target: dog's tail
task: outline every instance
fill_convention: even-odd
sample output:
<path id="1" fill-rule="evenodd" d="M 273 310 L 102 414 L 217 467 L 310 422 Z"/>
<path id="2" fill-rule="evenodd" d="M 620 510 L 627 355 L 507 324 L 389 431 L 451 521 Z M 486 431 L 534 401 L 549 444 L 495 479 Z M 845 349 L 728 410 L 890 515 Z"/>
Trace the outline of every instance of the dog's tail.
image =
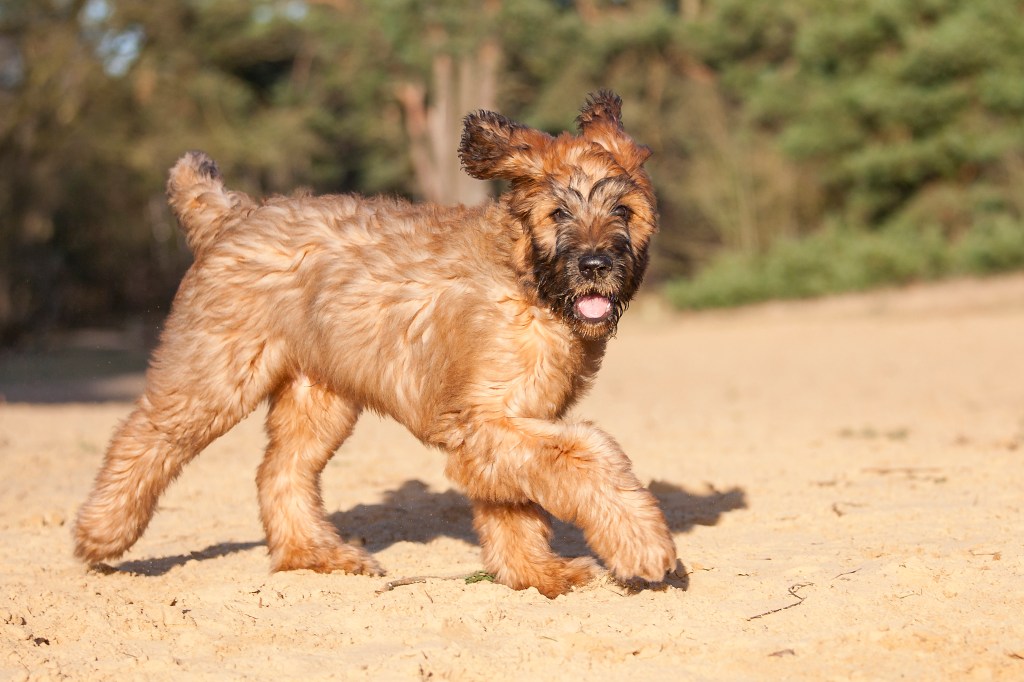
<path id="1" fill-rule="evenodd" d="M 256 206 L 246 194 L 226 190 L 217 165 L 208 155 L 200 151 L 189 151 L 181 158 L 170 171 L 167 189 L 169 204 L 177 217 L 192 253 L 197 257 L 215 240 L 228 220 L 237 216 L 238 211 Z"/>

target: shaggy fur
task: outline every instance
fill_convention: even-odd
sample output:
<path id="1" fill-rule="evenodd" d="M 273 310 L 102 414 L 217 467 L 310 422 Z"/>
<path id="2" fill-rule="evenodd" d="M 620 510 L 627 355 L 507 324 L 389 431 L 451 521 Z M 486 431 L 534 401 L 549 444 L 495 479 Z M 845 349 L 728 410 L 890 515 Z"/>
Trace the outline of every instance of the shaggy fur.
<path id="1" fill-rule="evenodd" d="M 485 110 L 466 116 L 460 154 L 466 171 L 477 179 L 502 178 L 511 184 L 500 200 L 474 209 L 353 196 L 274 198 L 261 202 L 225 189 L 216 165 L 204 153 L 187 153 L 170 172 L 168 196 L 196 258 L 183 280 L 148 370 L 146 391 L 113 438 L 91 494 L 78 514 L 74 530 L 77 556 L 90 564 L 119 557 L 142 535 L 160 495 L 190 460 L 267 398 L 269 446 L 257 476 L 260 508 L 273 568 L 381 574 L 381 567 L 364 549 L 345 543 L 327 519 L 319 491 L 319 475 L 365 409 L 392 416 L 423 442 L 447 452 L 446 475 L 471 498 L 485 566 L 502 584 L 555 596 L 594 577 L 597 565 L 591 558 L 563 559 L 550 550 L 550 514 L 579 526 L 593 550 L 617 577 L 659 581 L 676 563 L 675 545 L 654 497 L 640 485 L 618 443 L 594 425 L 564 416 L 590 384 L 623 309 L 640 284 L 657 218 L 653 190 L 642 165 L 650 154 L 622 130 L 619 97 L 604 91 L 589 98 L 578 119 L 579 133 L 552 137 Z"/>

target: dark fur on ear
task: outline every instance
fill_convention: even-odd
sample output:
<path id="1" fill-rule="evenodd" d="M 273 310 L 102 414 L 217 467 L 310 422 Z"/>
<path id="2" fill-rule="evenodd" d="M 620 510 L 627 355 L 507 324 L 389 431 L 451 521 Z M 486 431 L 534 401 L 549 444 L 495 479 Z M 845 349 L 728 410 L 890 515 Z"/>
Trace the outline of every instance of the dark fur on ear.
<path id="1" fill-rule="evenodd" d="M 622 100 L 618 95 L 606 88 L 595 93 L 591 93 L 576 120 L 581 136 L 596 143 L 612 154 L 623 168 L 632 173 L 640 169 L 653 153 L 646 145 L 637 145 L 624 130 L 621 114 Z"/>
<path id="2" fill-rule="evenodd" d="M 493 112 L 481 110 L 465 116 L 462 137 L 458 152 L 464 169 L 471 176 L 480 179 L 497 178 L 511 180 L 518 178 L 535 176 L 543 172 L 539 160 L 540 154 L 552 138 L 546 134 L 522 125 Z"/>
<path id="3" fill-rule="evenodd" d="M 595 93 L 590 93 L 585 104 L 576 120 L 579 131 L 584 135 L 591 125 L 597 122 L 605 122 L 620 130 L 624 129 L 621 117 L 622 100 L 618 95 L 610 90 L 603 89 Z"/>

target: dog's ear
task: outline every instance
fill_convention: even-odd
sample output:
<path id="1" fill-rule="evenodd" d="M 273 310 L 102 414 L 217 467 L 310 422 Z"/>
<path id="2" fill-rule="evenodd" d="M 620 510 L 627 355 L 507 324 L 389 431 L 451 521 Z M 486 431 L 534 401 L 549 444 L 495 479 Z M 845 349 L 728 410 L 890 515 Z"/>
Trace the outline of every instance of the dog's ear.
<path id="1" fill-rule="evenodd" d="M 621 117 L 622 99 L 609 89 L 590 94 L 577 119 L 577 123 L 581 136 L 596 143 L 613 155 L 618 163 L 631 173 L 639 169 L 652 155 L 651 148 L 636 144 L 629 135 L 625 133 Z"/>
<path id="2" fill-rule="evenodd" d="M 496 178 L 510 180 L 526 177 L 536 177 L 543 174 L 541 159 L 542 153 L 552 138 L 547 134 L 524 126 L 493 112 L 480 110 L 465 116 L 462 137 L 458 152 L 464 169 L 471 176 L 480 179 Z"/>
<path id="3" fill-rule="evenodd" d="M 584 106 L 581 110 L 576 121 L 581 133 L 586 134 L 588 129 L 593 130 L 595 126 L 607 125 L 620 131 L 624 129 L 621 118 L 622 100 L 618 95 L 609 90 L 601 90 L 596 93 L 590 93 Z"/>

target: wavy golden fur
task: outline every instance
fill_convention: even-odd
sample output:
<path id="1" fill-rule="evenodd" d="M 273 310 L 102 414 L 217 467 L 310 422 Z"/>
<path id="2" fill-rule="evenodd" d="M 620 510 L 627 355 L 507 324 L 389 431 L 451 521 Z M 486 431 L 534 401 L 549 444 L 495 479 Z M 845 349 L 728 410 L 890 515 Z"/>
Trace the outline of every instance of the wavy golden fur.
<path id="1" fill-rule="evenodd" d="M 326 517 L 319 490 L 319 474 L 365 409 L 392 416 L 423 442 L 447 452 L 446 474 L 471 500 L 485 568 L 513 589 L 535 588 L 552 597 L 592 578 L 597 566 L 591 558 L 562 559 L 549 549 L 550 515 L 579 525 L 594 552 L 616 576 L 658 581 L 677 563 L 673 540 L 655 500 L 631 472 L 630 462 L 614 439 L 590 423 L 567 419 L 567 411 L 591 383 L 621 313 L 641 282 L 657 220 L 653 190 L 642 165 L 650 153 L 623 132 L 619 97 L 604 91 L 589 98 L 578 119 L 579 134 L 546 135 L 484 110 L 466 116 L 460 154 L 466 171 L 477 178 L 505 178 L 510 188 L 499 200 L 474 209 L 353 196 L 273 198 L 260 202 L 226 189 L 215 164 L 204 153 L 190 152 L 171 170 L 168 196 L 196 260 L 183 279 L 148 373 L 145 393 L 114 436 L 91 493 L 73 527 L 77 557 L 92 563 L 119 557 L 142 535 L 160 495 L 185 464 L 267 398 L 269 447 L 257 475 L 260 509 L 274 570 L 299 569 L 380 574 L 382 569 L 366 550 L 344 543 Z"/>

